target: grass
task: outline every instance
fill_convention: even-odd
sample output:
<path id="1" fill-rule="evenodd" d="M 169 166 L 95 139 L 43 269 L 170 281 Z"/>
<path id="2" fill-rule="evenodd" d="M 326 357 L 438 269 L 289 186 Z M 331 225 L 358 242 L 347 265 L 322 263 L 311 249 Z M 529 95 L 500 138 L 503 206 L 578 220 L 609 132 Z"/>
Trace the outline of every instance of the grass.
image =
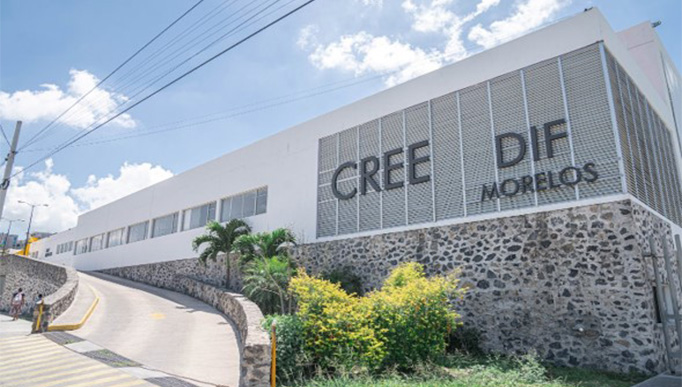
<path id="1" fill-rule="evenodd" d="M 527 356 L 520 358 L 508 358 L 496 356 L 477 357 L 457 355 L 449 357 L 443 361 L 441 366 L 427 366 L 413 374 L 407 375 L 394 372 L 382 376 L 350 375 L 332 377 L 319 377 L 294 385 L 300 387 L 629 387 L 646 379 L 644 375 L 624 375 L 586 369 L 545 366 L 532 356 Z"/>

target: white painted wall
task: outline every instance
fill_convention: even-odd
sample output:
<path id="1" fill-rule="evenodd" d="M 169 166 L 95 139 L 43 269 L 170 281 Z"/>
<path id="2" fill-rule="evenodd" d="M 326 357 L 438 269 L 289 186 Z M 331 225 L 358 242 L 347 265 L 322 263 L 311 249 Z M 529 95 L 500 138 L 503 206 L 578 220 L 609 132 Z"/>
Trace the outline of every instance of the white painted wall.
<path id="1" fill-rule="evenodd" d="M 508 72 L 602 41 L 631 76 L 669 127 L 672 122 L 669 108 L 618 37 L 598 11 L 593 9 L 530 34 L 344 107 L 264 139 L 114 202 L 79 216 L 78 227 L 37 242 L 33 246 L 43 258 L 46 247 L 55 252 L 57 244 L 92 236 L 161 216 L 262 186 L 268 186 L 268 204 L 266 214 L 247 219 L 257 232 L 284 226 L 292 229 L 303 243 L 315 241 L 316 226 L 317 172 L 317 155 L 318 139 L 441 95 L 470 86 Z M 204 231 L 200 228 L 76 256 L 71 252 L 49 257 L 49 261 L 74 266 L 79 269 L 89 270 L 186 258 L 196 256 L 191 250 L 191 240 Z M 540 210 L 531 208 L 520 212 L 531 212 Z M 575 201 L 561 206 L 578 205 Z M 456 218 L 449 223 L 464 221 Z M 510 215 L 490 214 L 495 217 Z M 396 229 L 375 232 L 392 232 Z M 429 224 L 411 227 L 419 228 Z"/>

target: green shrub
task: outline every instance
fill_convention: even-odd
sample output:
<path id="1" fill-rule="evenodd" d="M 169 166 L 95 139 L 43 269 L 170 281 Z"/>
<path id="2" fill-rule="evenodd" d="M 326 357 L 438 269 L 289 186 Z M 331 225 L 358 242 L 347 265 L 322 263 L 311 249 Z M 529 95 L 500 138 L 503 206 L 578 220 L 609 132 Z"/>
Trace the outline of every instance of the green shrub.
<path id="1" fill-rule="evenodd" d="M 382 289 L 370 293 L 364 297 L 350 295 L 341 288 L 340 284 L 308 276 L 304 271 L 290 281 L 290 290 L 296 298 L 299 306 L 298 316 L 302 322 L 305 338 L 304 349 L 322 369 L 342 366 L 347 369 L 353 366 L 347 360 L 355 358 L 356 365 L 372 370 L 383 368 L 411 369 L 423 361 L 433 360 L 445 353 L 449 333 L 455 327 L 458 316 L 450 307 L 449 301 L 454 297 L 462 297 L 463 290 L 458 289 L 455 275 L 426 278 L 422 266 L 416 263 L 407 263 L 396 268 L 386 280 Z"/>
<path id="2" fill-rule="evenodd" d="M 341 286 L 341 288 L 349 294 L 354 294 L 361 296 L 364 294 L 362 284 L 362 279 L 352 271 L 351 267 L 346 266 L 329 271 L 322 274 L 322 278 Z"/>
<path id="3" fill-rule="evenodd" d="M 303 379 L 305 375 L 310 373 L 309 369 L 311 366 L 306 357 L 303 346 L 304 342 L 304 335 L 303 326 L 299 318 L 294 315 L 268 315 L 264 320 L 262 326 L 270 335 L 271 329 L 272 321 L 276 319 L 276 336 L 277 340 L 276 355 L 276 374 L 279 382 L 284 383 Z"/>
<path id="4" fill-rule="evenodd" d="M 358 365 L 370 368 L 375 368 L 379 366 L 384 356 L 383 346 L 374 329 L 369 324 L 370 320 L 369 309 L 362 303 L 361 299 L 342 290 L 339 284 L 334 284 L 329 281 L 309 276 L 304 272 L 300 273 L 290 281 L 290 291 L 295 295 L 299 307 L 298 316 L 303 324 L 305 340 L 305 350 L 321 368 L 327 369 L 346 362 L 344 359 L 351 358 L 357 359 Z"/>
<path id="5" fill-rule="evenodd" d="M 454 297 L 461 297 L 463 291 L 457 288 L 458 281 L 454 275 L 426 278 L 421 265 L 417 263 L 406 263 L 397 267 L 385 281 L 381 290 L 370 293 L 366 298 L 371 310 L 370 314 L 373 328 L 377 332 L 386 352 L 383 365 L 387 367 L 397 366 L 402 369 L 409 369 L 423 361 L 433 360 L 445 354 L 449 333 L 455 329 L 459 315 L 452 310 L 449 301 Z"/>
<path id="6" fill-rule="evenodd" d="M 272 257 L 259 257 L 245 265 L 243 277 L 243 292 L 249 299 L 255 302 L 264 313 L 279 313 L 284 314 L 293 312 L 293 302 L 287 289 L 291 278 L 295 271 L 295 269 L 287 256 L 274 256 Z"/>

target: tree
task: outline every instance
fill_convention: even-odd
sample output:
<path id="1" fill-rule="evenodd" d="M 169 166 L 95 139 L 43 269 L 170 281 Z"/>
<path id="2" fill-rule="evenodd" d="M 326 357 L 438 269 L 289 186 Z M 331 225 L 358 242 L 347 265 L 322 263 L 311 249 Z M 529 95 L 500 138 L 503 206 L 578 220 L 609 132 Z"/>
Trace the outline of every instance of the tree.
<path id="1" fill-rule="evenodd" d="M 223 226 L 219 223 L 214 221 L 210 222 L 206 225 L 206 234 L 198 236 L 192 241 L 192 247 L 196 253 L 202 245 L 207 244 L 206 248 L 199 254 L 199 260 L 205 265 L 208 259 L 215 262 L 218 254 L 224 253 L 226 261 L 226 287 L 229 287 L 231 278 L 229 253 L 233 251 L 233 246 L 236 240 L 241 237 L 248 236 L 251 230 L 247 223 L 240 219 L 232 219 Z"/>
<path id="2" fill-rule="evenodd" d="M 256 258 L 280 256 L 288 257 L 289 253 L 289 248 L 295 245 L 295 237 L 290 230 L 283 228 L 278 228 L 271 232 L 251 234 L 241 236 L 235 240 L 233 247 L 233 251 L 240 253 L 240 264 L 245 265 L 251 262 Z"/>
<path id="3" fill-rule="evenodd" d="M 291 313 L 293 308 L 290 296 L 288 292 L 288 284 L 290 279 L 295 273 L 295 269 L 289 257 L 289 250 L 295 243 L 295 237 L 289 229 L 279 228 L 271 232 L 252 234 L 240 236 L 234 243 L 233 251 L 240 253 L 240 264 L 244 273 L 244 293 L 266 313 L 280 310 L 282 314 Z"/>

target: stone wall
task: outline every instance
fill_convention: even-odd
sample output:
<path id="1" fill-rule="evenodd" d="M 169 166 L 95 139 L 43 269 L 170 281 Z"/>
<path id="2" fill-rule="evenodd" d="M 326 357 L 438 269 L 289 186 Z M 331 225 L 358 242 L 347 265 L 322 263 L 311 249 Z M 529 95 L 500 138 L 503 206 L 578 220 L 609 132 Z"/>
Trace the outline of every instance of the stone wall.
<path id="1" fill-rule="evenodd" d="M 619 372 L 636 371 L 650 373 L 664 371 L 666 358 L 661 325 L 655 323 L 653 259 L 643 257 L 648 250 L 648 235 L 657 236 L 657 255 L 662 253 L 661 242 L 664 237 L 673 252 L 670 226 L 638 204 L 626 200 L 616 202 L 445 226 L 322 242 L 298 246 L 294 251 L 294 258 L 312 274 L 347 267 L 362 278 L 367 290 L 379 287 L 391 270 L 401 262 L 414 261 L 422 263 L 429 275 L 448 273 L 456 269 L 461 270 L 462 283 L 470 287 L 465 300 L 456 306 L 461 314 L 464 324 L 481 332 L 485 350 L 502 353 L 524 353 L 533 349 L 546 359 L 560 365 L 591 367 Z M 222 256 L 218 262 L 202 266 L 196 258 L 112 269 L 104 272 L 154 285 L 174 289 L 179 275 L 218 285 L 225 283 L 224 262 Z M 231 289 L 240 291 L 240 276 L 233 262 Z M 672 289 L 682 298 L 677 278 L 677 264 L 673 261 Z M 659 259 L 656 264 L 666 278 L 663 260 Z"/>
<path id="2" fill-rule="evenodd" d="M 44 295 L 44 310 L 40 330 L 45 330 L 50 323 L 70 306 L 77 291 L 78 283 L 78 278 L 75 270 L 28 258 L 14 255 L 0 257 L 0 276 L 4 284 L 0 289 L 0 311 L 9 312 L 12 294 L 22 287 L 26 301 L 22 310 L 22 315 L 31 316 L 34 308 L 36 299 L 39 294 Z"/>
<path id="3" fill-rule="evenodd" d="M 471 288 L 458 308 L 465 325 L 480 330 L 485 350 L 503 353 L 524 353 L 533 349 L 546 359 L 561 365 L 591 367 L 620 372 L 635 371 L 653 373 L 664 370 L 660 326 L 656 325 L 650 261 L 642 258 L 648 235 L 653 234 L 671 243 L 670 228 L 661 220 L 630 200 L 610 203 L 453 225 L 324 242 L 299 246 L 295 253 L 296 258 L 309 272 L 316 273 L 346 266 L 362 278 L 368 289 L 378 287 L 391 270 L 401 262 L 414 261 L 424 264 L 428 275 L 443 274 L 460 268 L 462 281 Z"/>
<path id="4" fill-rule="evenodd" d="M 100 272 L 139 282 L 180 292 L 201 300 L 214 307 L 229 317 L 236 324 L 239 336 L 241 356 L 240 363 L 240 386 L 266 387 L 270 385 L 270 375 L 271 347 L 269 337 L 260 325 L 263 320 L 263 316 L 259 308 L 253 303 L 240 294 L 230 292 L 217 286 L 224 281 L 224 257 L 220 257 L 218 262 L 204 266 L 196 259 L 172 261 L 155 264 L 148 264 L 103 270 Z"/>

